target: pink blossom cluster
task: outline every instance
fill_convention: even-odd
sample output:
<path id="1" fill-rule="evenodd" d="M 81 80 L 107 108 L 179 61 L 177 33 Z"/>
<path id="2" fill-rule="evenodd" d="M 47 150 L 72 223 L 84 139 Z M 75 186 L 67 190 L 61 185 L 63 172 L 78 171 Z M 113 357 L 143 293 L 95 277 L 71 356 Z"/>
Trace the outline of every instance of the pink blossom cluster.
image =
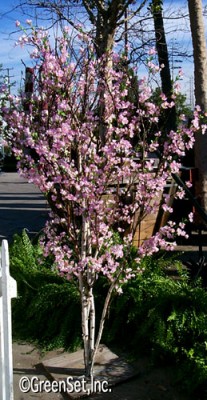
<path id="1" fill-rule="evenodd" d="M 3 109 L 3 117 L 12 135 L 12 148 L 19 161 L 18 166 L 20 174 L 39 187 L 46 197 L 51 208 L 50 220 L 46 223 L 44 244 L 45 254 L 54 254 L 56 264 L 62 274 L 70 278 L 81 273 L 93 282 L 101 272 L 111 281 L 119 279 L 124 282 L 134 276 L 135 271 L 126 266 L 123 260 L 127 245 L 131 246 L 135 230 L 142 219 L 148 214 L 156 212 L 167 180 L 180 169 L 181 158 L 185 153 L 185 149 L 192 148 L 194 141 L 194 133 L 197 129 L 198 113 L 196 113 L 190 128 L 186 128 L 182 118 L 177 131 L 172 131 L 165 137 L 159 127 L 160 115 L 163 107 L 172 107 L 163 96 L 161 107 L 151 102 L 151 91 L 145 79 L 137 82 L 138 98 L 137 102 L 131 100 L 132 73 L 121 68 L 121 57 L 114 55 L 112 64 L 103 58 L 96 60 L 91 49 L 84 43 L 86 51 L 81 50 L 79 60 L 73 60 L 69 48 L 68 30 L 58 41 L 58 50 L 52 49 L 47 32 L 33 29 L 31 34 L 20 38 L 19 45 L 32 44 L 31 57 L 36 60 L 36 75 L 38 83 L 31 97 L 29 110 L 25 110 L 22 98 L 10 97 L 10 106 Z M 160 248 L 173 249 L 175 234 L 184 235 L 184 228 L 181 224 L 177 230 L 172 222 L 162 229 L 156 235 L 145 241 L 138 250 L 138 256 L 143 256 L 157 252 Z M 119 233 L 120 243 L 114 244 L 114 231 Z M 167 195 L 164 199 L 163 209 L 169 210 Z M 155 152 L 162 149 L 162 155 L 158 161 Z"/>

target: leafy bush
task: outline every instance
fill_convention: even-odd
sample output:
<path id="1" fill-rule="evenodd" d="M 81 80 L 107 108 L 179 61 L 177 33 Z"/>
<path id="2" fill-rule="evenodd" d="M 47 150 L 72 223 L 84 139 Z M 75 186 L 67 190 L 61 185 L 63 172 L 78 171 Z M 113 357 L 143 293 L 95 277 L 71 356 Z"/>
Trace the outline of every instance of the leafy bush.
<path id="1" fill-rule="evenodd" d="M 17 282 L 18 294 L 18 298 L 13 300 L 13 332 L 15 336 L 35 341 L 46 348 L 64 347 L 70 349 L 74 349 L 81 345 L 81 336 L 80 308 L 78 291 L 74 284 L 59 276 L 56 271 L 52 269 L 52 259 L 44 259 L 39 244 L 32 245 L 25 230 L 21 236 L 15 235 L 14 240 L 10 248 L 10 254 L 11 274 Z"/>
<path id="2" fill-rule="evenodd" d="M 162 258 L 158 260 L 152 257 L 144 260 L 145 270 L 132 282 L 126 285 L 123 296 L 115 298 L 111 306 L 111 312 L 105 332 L 105 340 L 109 343 L 117 343 L 129 351 L 134 355 L 144 351 L 152 354 L 155 362 L 169 362 L 176 366 L 176 378 L 180 385 L 190 392 L 197 389 L 207 381 L 207 292 L 200 286 L 200 282 L 191 284 L 185 272 L 182 271 L 180 263 L 167 259 Z M 172 262 L 178 272 L 178 276 L 172 278 L 167 275 L 168 267 Z M 130 342 L 125 340 L 130 337 Z"/>

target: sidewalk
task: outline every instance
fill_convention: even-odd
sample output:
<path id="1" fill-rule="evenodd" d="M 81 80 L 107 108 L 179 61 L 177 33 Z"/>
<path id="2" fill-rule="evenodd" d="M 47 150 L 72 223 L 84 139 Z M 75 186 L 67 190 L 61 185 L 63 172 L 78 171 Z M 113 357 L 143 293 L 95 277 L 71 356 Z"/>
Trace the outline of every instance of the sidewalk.
<path id="1" fill-rule="evenodd" d="M 22 378 L 30 379 L 35 379 L 35 383 L 41 381 L 48 381 L 51 375 L 58 381 L 59 379 L 63 380 L 66 376 L 71 377 L 71 366 L 74 367 L 73 363 L 63 368 L 63 360 L 70 360 L 70 354 L 62 351 L 62 349 L 51 351 L 42 356 L 36 347 L 30 344 L 26 344 L 13 343 L 14 377 L 14 400 L 61 400 L 76 399 L 80 396 L 67 395 L 58 393 L 46 393 L 48 392 L 36 393 L 30 391 L 27 393 L 22 393 L 19 387 Z M 93 400 L 182 400 L 190 400 L 188 396 L 183 395 L 179 393 L 179 389 L 172 385 L 173 375 L 171 367 L 152 367 L 150 360 L 146 357 L 142 357 L 137 361 L 135 366 L 136 374 L 134 378 L 125 381 L 120 384 L 111 387 L 107 393 L 98 393 L 83 397 Z M 53 367 L 49 367 L 49 375 L 45 374 L 45 370 L 40 365 L 48 367 L 49 363 Z M 113 375 L 113 371 L 110 373 Z"/>
<path id="2" fill-rule="evenodd" d="M 46 381 L 47 379 L 43 373 L 40 368 L 36 368 L 35 365 L 37 365 L 41 362 L 43 358 L 38 350 L 34 345 L 25 343 L 21 343 L 13 342 L 13 362 L 14 380 L 13 384 L 14 396 L 14 400 L 31 400 L 35 399 L 42 400 L 61 400 L 64 398 L 58 393 L 53 393 L 41 392 L 43 393 L 29 391 L 24 393 L 20 390 L 20 384 L 21 380 L 25 377 L 30 380 L 34 377 L 35 379 L 35 384 L 41 381 Z M 48 353 L 47 357 L 51 355 L 51 356 L 58 355 L 61 351 L 56 351 Z M 27 381 L 25 381 L 25 387 L 29 387 Z M 38 385 L 36 385 L 34 389 L 38 391 Z"/>

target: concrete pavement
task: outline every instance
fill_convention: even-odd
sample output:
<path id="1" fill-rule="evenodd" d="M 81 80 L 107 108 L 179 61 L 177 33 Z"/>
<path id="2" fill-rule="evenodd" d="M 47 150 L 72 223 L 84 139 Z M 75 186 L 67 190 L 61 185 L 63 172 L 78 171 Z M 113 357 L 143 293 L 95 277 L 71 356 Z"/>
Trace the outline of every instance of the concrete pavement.
<path id="1" fill-rule="evenodd" d="M 14 380 L 13 384 L 14 396 L 14 400 L 62 400 L 63 398 L 60 393 L 44 392 L 40 392 L 40 386 L 41 382 L 45 382 L 47 378 L 40 368 L 36 367 L 44 358 L 41 353 L 35 345 L 26 343 L 21 343 L 13 342 L 13 362 Z M 57 356 L 62 350 L 57 350 L 47 354 L 47 357 L 53 356 Z M 33 378 L 34 386 L 33 391 L 29 389 L 29 385 Z"/>

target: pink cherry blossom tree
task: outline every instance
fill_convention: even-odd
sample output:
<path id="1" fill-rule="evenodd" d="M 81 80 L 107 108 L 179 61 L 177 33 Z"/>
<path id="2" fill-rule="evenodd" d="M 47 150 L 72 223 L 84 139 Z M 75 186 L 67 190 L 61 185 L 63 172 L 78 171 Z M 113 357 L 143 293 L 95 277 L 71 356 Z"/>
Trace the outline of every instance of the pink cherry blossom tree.
<path id="1" fill-rule="evenodd" d="M 157 210 L 167 179 L 180 168 L 180 161 L 186 150 L 193 146 L 198 116 L 196 111 L 190 129 L 183 121 L 182 116 L 178 130 L 163 134 L 158 127 L 162 110 L 175 105 L 166 101 L 165 96 L 160 96 L 160 106 L 151 103 L 151 91 L 145 78 L 138 81 L 136 91 L 138 95 L 137 101 L 132 101 L 130 93 L 134 72 L 120 67 L 123 61 L 117 54 L 111 54 L 112 64 L 106 63 L 104 57 L 97 59 L 94 55 L 93 47 L 87 39 L 77 53 L 80 57 L 72 58 L 68 30 L 65 29 L 63 36 L 57 39 L 53 50 L 48 33 L 40 29 L 32 28 L 30 33 L 23 34 L 18 44 L 31 46 L 31 55 L 35 64 L 35 88 L 29 103 L 29 107 L 24 107 L 24 97 L 9 96 L 9 106 L 2 111 L 10 133 L 13 150 L 19 161 L 18 166 L 20 174 L 39 187 L 46 197 L 51 207 L 50 218 L 45 227 L 45 235 L 42 240 L 46 255 L 53 253 L 55 262 L 60 274 L 76 281 L 79 288 L 81 300 L 85 371 L 87 377 L 91 379 L 94 369 L 94 359 L 101 340 L 106 315 L 112 293 L 116 290 L 121 293 L 123 284 L 140 272 L 140 261 L 143 256 L 158 252 L 161 247 L 168 250 L 173 249 L 176 232 L 180 235 L 185 235 L 183 223 L 176 227 L 174 223 L 170 222 L 152 237 L 144 241 L 137 249 L 137 259 L 133 267 L 128 265 L 127 256 L 130 251 L 137 226 L 146 215 Z M 95 310 L 94 287 L 101 274 L 107 278 L 109 286 L 99 324 L 97 324 Z M 166 195 L 162 201 L 162 207 L 170 212 Z M 157 68 L 150 60 L 150 67 L 152 74 Z M 100 136 L 100 129 L 104 126 L 104 141 Z M 159 159 L 152 156 L 156 153 L 162 154 Z M 176 98 L 177 85 L 173 97 Z M 98 325 L 98 332 L 94 329 Z"/>

